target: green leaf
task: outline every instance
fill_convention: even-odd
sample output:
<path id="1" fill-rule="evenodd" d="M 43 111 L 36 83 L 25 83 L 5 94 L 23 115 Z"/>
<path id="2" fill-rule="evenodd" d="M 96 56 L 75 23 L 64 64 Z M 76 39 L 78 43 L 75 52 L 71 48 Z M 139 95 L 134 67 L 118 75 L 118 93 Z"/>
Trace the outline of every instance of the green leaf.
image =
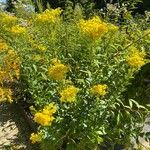
<path id="1" fill-rule="evenodd" d="M 117 126 L 119 124 L 120 120 L 120 112 L 119 110 L 117 117 Z"/>
<path id="2" fill-rule="evenodd" d="M 67 144 L 67 149 L 65 150 L 76 150 L 76 144 L 74 140 L 72 138 L 71 141 L 70 140 Z"/>
<path id="3" fill-rule="evenodd" d="M 43 78 L 43 79 L 47 80 L 47 76 L 43 73 L 41 73 L 41 74 Z"/>
<path id="4" fill-rule="evenodd" d="M 98 144 L 102 143 L 103 142 L 103 138 L 98 136 L 97 135 L 97 140 Z"/>
<path id="5" fill-rule="evenodd" d="M 138 103 L 139 102 L 134 101 L 136 100 L 130 99 L 129 103 L 131 101 L 135 104 L 138 109 L 140 106 Z"/>
<path id="6" fill-rule="evenodd" d="M 133 104 L 131 100 L 129 100 L 130 109 L 131 108 L 133 107 Z"/>
<path id="7" fill-rule="evenodd" d="M 35 71 L 36 73 L 37 71 L 37 66 L 33 64 L 33 68 Z"/>

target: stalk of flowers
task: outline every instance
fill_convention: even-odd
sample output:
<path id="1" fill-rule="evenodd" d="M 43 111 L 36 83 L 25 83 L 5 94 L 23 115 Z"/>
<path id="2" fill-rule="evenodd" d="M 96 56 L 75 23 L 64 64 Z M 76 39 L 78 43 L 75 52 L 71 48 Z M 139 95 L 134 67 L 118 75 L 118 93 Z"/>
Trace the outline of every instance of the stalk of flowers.
<path id="1" fill-rule="evenodd" d="M 4 50 L 7 50 L 8 49 L 8 45 L 1 39 L 0 40 L 0 52 Z"/>
<path id="2" fill-rule="evenodd" d="M 15 24 L 16 24 L 17 20 L 17 17 L 13 16 L 9 14 L 4 13 L 0 13 L 1 24 L 5 26 L 11 26 Z"/>
<path id="3" fill-rule="evenodd" d="M 0 102 L 5 101 L 7 101 L 11 103 L 13 102 L 12 97 L 12 90 L 8 88 L 6 88 L 0 87 Z"/>
<path id="4" fill-rule="evenodd" d="M 146 54 L 144 53 L 146 52 L 140 52 L 137 48 L 133 47 L 131 47 L 130 50 L 129 54 L 126 58 L 127 63 L 132 67 L 136 68 L 140 68 L 144 65 L 146 64 L 146 59 L 144 59 Z"/>
<path id="5" fill-rule="evenodd" d="M 60 92 L 60 97 L 61 95 L 60 100 L 62 102 L 69 102 L 69 103 L 77 101 L 76 100 L 76 96 L 79 90 L 79 89 L 73 86 L 70 86 L 64 89 Z"/>
<path id="6" fill-rule="evenodd" d="M 18 25 L 15 25 L 14 27 L 13 25 L 9 31 L 10 32 L 14 35 L 21 35 L 26 33 L 27 31 L 25 27 L 22 27 Z"/>
<path id="7" fill-rule="evenodd" d="M 107 94 L 107 92 L 108 86 L 105 84 L 99 84 L 95 85 L 91 87 L 91 91 L 94 95 L 103 96 Z"/>
<path id="8" fill-rule="evenodd" d="M 63 11 L 59 8 L 55 8 L 57 9 L 48 9 L 41 13 L 42 14 L 37 14 L 35 20 L 35 22 L 42 23 L 55 23 L 60 20 L 60 15 L 62 12 Z"/>
<path id="9" fill-rule="evenodd" d="M 18 80 L 20 76 L 20 59 L 17 55 L 13 50 L 8 50 L 7 54 L 6 55 L 3 60 L 3 65 L 5 69 L 5 72 L 7 72 L 7 77 L 9 77 L 9 79 L 11 82 L 14 78 L 15 76 Z"/>
<path id="10" fill-rule="evenodd" d="M 97 39 L 101 37 L 102 35 L 108 31 L 108 28 L 106 23 L 102 22 L 98 16 L 96 16 L 91 19 L 87 20 L 83 20 L 83 19 L 79 21 L 78 25 L 81 32 L 87 36 L 93 39 Z"/>
<path id="11" fill-rule="evenodd" d="M 7 76 L 7 73 L 4 68 L 0 67 L 0 84 L 4 84 L 3 83 Z"/>
<path id="12" fill-rule="evenodd" d="M 43 126 L 51 126 L 52 123 L 55 118 L 53 116 L 54 113 L 56 112 L 57 108 L 55 104 L 53 103 L 51 103 L 47 105 L 43 108 L 44 109 L 40 111 L 35 113 L 34 117 L 34 121 Z"/>
<path id="13" fill-rule="evenodd" d="M 52 79 L 57 80 L 62 80 L 66 77 L 65 76 L 69 69 L 68 66 L 67 66 L 63 64 L 58 60 L 55 64 L 54 62 L 53 65 L 48 68 L 48 74 Z"/>
<path id="14" fill-rule="evenodd" d="M 32 133 L 30 137 L 31 143 L 34 144 L 38 142 L 41 142 L 42 140 L 42 133 L 38 132 L 39 133 Z"/>

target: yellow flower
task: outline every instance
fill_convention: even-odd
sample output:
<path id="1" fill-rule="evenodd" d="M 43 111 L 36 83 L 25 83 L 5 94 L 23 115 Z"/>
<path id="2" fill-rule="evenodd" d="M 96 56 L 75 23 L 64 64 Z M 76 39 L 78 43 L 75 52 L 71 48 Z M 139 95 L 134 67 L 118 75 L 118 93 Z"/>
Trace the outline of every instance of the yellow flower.
<path id="1" fill-rule="evenodd" d="M 37 112 L 34 117 L 34 121 L 42 125 L 43 126 L 50 126 L 55 118 L 52 116 L 56 111 L 57 109 L 56 105 L 53 103 L 49 103 L 51 104 L 46 105 L 41 112 Z"/>
<path id="2" fill-rule="evenodd" d="M 108 88 L 109 87 L 105 84 L 97 84 L 99 85 L 95 85 L 91 88 L 91 92 L 94 94 L 102 96 L 106 95 L 107 91 L 106 91 Z"/>
<path id="3" fill-rule="evenodd" d="M 26 28 L 24 27 L 22 27 L 18 25 L 14 26 L 12 26 L 11 30 L 10 28 L 10 32 L 16 35 L 21 34 L 23 34 L 27 32 Z"/>
<path id="4" fill-rule="evenodd" d="M 128 64 L 132 67 L 139 68 L 143 66 L 145 63 L 146 65 L 146 62 L 144 58 L 145 56 L 145 52 L 141 52 L 139 51 L 134 47 L 132 47 L 130 53 L 127 57 L 126 60 Z"/>
<path id="5" fill-rule="evenodd" d="M 16 79 L 19 79 L 20 75 L 20 69 L 19 68 L 15 70 L 14 69 L 14 73 L 16 77 Z"/>
<path id="6" fill-rule="evenodd" d="M 68 71 L 68 67 L 63 64 L 59 63 L 58 63 L 54 65 L 50 67 L 49 66 L 48 72 L 49 76 L 54 79 L 57 80 L 63 80 L 65 77 L 65 75 Z"/>
<path id="7" fill-rule="evenodd" d="M 34 134 L 36 133 L 32 133 L 30 137 L 30 139 L 32 143 L 33 144 L 37 142 L 43 141 L 42 140 L 42 134 L 40 133 Z"/>
<path id="8" fill-rule="evenodd" d="M 101 37 L 102 35 L 108 31 L 107 24 L 101 21 L 99 17 L 97 16 L 93 17 L 92 19 L 86 20 L 80 20 L 79 24 L 78 24 L 81 31 L 83 33 L 87 36 L 88 36 L 93 39 L 97 39 Z"/>
<path id="9" fill-rule="evenodd" d="M 12 97 L 12 90 L 10 89 L 0 87 L 0 101 L 7 101 L 11 103 L 13 102 Z"/>
<path id="10" fill-rule="evenodd" d="M 57 110 L 57 108 L 55 104 L 54 103 L 50 103 L 50 104 L 45 106 L 43 109 L 42 113 L 46 115 L 52 116 Z"/>
<path id="11" fill-rule="evenodd" d="M 0 51 L 8 49 L 8 47 L 6 43 L 2 40 L 0 40 Z"/>
<path id="12" fill-rule="evenodd" d="M 55 118 L 53 116 L 49 116 L 49 115 L 38 112 L 37 112 L 34 117 L 34 121 L 43 126 L 50 126 L 52 122 Z"/>
<path id="13" fill-rule="evenodd" d="M 4 69 L 0 68 L 0 83 L 2 84 L 7 77 L 7 73 Z"/>
<path id="14" fill-rule="evenodd" d="M 7 25 L 11 25 L 17 22 L 17 17 L 11 15 L 5 14 L 7 13 L 2 13 L 1 15 L 0 13 L 1 19 L 1 23 L 5 25 L 6 26 Z"/>
<path id="15" fill-rule="evenodd" d="M 18 80 L 20 76 L 20 60 L 16 53 L 12 50 L 8 50 L 8 52 L 4 58 L 3 61 L 5 69 L 6 73 L 7 71 L 7 76 L 11 77 L 10 78 L 10 80 L 13 80 L 13 77 L 16 77 Z"/>
<path id="16" fill-rule="evenodd" d="M 43 23 L 54 23 L 59 20 L 59 17 L 62 11 L 60 8 L 56 8 L 58 9 L 52 9 L 48 10 L 48 9 L 43 12 L 42 13 L 37 15 L 35 19 L 36 22 Z"/>
<path id="17" fill-rule="evenodd" d="M 79 89 L 73 86 L 70 86 L 60 92 L 60 97 L 61 95 L 60 101 L 63 102 L 72 102 L 76 101 L 76 96 L 79 90 Z"/>

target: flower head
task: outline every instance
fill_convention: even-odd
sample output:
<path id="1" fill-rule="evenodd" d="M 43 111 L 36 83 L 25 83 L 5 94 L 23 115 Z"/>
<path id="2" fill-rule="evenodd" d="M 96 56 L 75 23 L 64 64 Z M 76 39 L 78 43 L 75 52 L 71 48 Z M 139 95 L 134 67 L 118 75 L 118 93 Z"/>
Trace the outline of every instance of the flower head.
<path id="1" fill-rule="evenodd" d="M 53 116 L 54 113 L 56 112 L 57 108 L 55 104 L 53 103 L 49 103 L 51 104 L 46 105 L 41 111 L 36 113 L 34 117 L 34 121 L 38 123 L 43 126 L 50 126 L 55 118 Z"/>
<path id="2" fill-rule="evenodd" d="M 36 133 L 32 133 L 30 137 L 30 139 L 32 143 L 33 144 L 37 142 L 43 141 L 42 140 L 42 134 L 38 132 L 39 133 L 34 134 Z"/>
<path id="3" fill-rule="evenodd" d="M 7 76 L 7 72 L 2 68 L 0 68 L 0 83 L 2 84 L 6 78 Z"/>
<path id="4" fill-rule="evenodd" d="M 0 51 L 8 49 L 8 47 L 6 43 L 4 41 L 0 39 Z"/>
<path id="5" fill-rule="evenodd" d="M 18 25 L 14 26 L 12 26 L 11 30 L 10 28 L 10 32 L 16 35 L 21 34 L 23 34 L 27 32 L 25 27 L 22 27 Z"/>
<path id="6" fill-rule="evenodd" d="M 65 75 L 68 71 L 68 67 L 65 65 L 60 63 L 56 63 L 56 64 L 50 67 L 49 66 L 48 72 L 49 76 L 54 79 L 57 80 L 63 80 L 65 77 Z"/>
<path id="7" fill-rule="evenodd" d="M 1 17 L 1 23 L 5 25 L 5 26 L 10 25 L 11 25 L 17 22 L 17 17 L 4 13 L 2 13 L 1 15 L 0 13 Z"/>
<path id="8" fill-rule="evenodd" d="M 60 92 L 60 97 L 61 95 L 60 101 L 63 102 L 72 102 L 76 101 L 76 96 L 79 90 L 79 89 L 73 86 L 70 86 L 66 88 Z"/>
<path id="9" fill-rule="evenodd" d="M 36 22 L 43 23 L 54 23 L 59 20 L 59 17 L 62 11 L 60 8 L 56 8 L 58 9 L 49 9 L 51 10 L 48 9 L 43 12 L 42 13 L 37 15 L 35 19 Z"/>
<path id="10" fill-rule="evenodd" d="M 109 87 L 105 84 L 97 84 L 99 85 L 94 85 L 91 89 L 91 91 L 93 94 L 102 96 L 106 95 L 107 91 L 106 91 L 108 88 Z"/>
<path id="11" fill-rule="evenodd" d="M 50 126 L 52 122 L 54 119 L 54 117 L 53 116 L 49 116 L 49 115 L 41 113 L 42 112 L 37 112 L 34 117 L 34 121 L 43 126 Z"/>
<path id="12" fill-rule="evenodd" d="M 57 108 L 55 104 L 53 103 L 49 103 L 51 104 L 46 105 L 43 109 L 42 113 L 46 115 L 52 116 L 57 110 Z"/>
<path id="13" fill-rule="evenodd" d="M 12 97 L 12 90 L 7 88 L 0 87 L 0 101 L 7 101 L 11 103 L 13 102 Z"/>
<path id="14" fill-rule="evenodd" d="M 126 60 L 128 64 L 132 67 L 139 68 L 143 66 L 146 62 L 144 58 L 145 56 L 145 52 L 142 52 L 138 51 L 135 47 L 132 47 L 130 53 L 127 57 Z"/>
<path id="15" fill-rule="evenodd" d="M 83 33 L 93 39 L 95 39 L 99 38 L 105 33 L 108 31 L 107 24 L 101 21 L 99 17 L 97 16 L 93 17 L 92 19 L 86 20 L 80 20 L 79 24 L 78 24 L 81 31 Z"/>
<path id="16" fill-rule="evenodd" d="M 10 50 L 9 49 L 6 55 L 3 60 L 5 69 L 6 73 L 7 71 L 7 76 L 9 76 L 9 79 L 12 80 L 13 80 L 14 76 L 15 77 L 18 79 L 19 79 L 20 73 L 20 59 L 15 52 L 16 51 Z"/>

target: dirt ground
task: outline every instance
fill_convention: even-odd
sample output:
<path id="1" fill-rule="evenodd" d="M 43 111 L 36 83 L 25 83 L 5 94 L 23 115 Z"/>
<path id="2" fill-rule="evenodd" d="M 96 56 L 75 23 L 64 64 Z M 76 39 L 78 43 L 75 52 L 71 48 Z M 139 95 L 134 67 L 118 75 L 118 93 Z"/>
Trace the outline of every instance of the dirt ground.
<path id="1" fill-rule="evenodd" d="M 13 105 L 0 104 L 0 150 L 18 150 L 16 149 L 23 150 L 36 150 L 36 148 L 32 146 L 32 145 L 29 140 L 29 139 L 31 132 L 31 131 L 28 125 L 22 116 L 19 110 Z"/>

